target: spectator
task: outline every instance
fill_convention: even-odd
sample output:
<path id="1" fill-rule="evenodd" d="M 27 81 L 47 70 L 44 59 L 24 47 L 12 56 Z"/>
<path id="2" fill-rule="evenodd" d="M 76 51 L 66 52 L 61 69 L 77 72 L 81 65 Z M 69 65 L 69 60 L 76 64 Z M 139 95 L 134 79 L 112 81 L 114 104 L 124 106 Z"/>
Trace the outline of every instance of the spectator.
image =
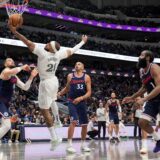
<path id="1" fill-rule="evenodd" d="M 103 139 L 105 139 L 106 131 L 106 111 L 102 102 L 100 102 L 99 105 L 99 107 L 96 112 L 98 124 L 98 137 L 100 140 L 101 131 L 101 127 L 103 127 Z"/>
<path id="2" fill-rule="evenodd" d="M 89 139 L 94 139 L 98 134 L 98 130 L 94 128 L 95 116 L 96 115 L 92 115 L 87 127 L 87 134 L 89 137 Z"/>

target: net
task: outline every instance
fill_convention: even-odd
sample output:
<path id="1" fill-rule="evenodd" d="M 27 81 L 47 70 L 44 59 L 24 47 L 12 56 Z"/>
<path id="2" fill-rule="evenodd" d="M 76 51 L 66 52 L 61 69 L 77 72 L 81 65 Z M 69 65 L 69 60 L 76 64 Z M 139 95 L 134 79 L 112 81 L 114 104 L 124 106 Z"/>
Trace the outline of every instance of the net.
<path id="1" fill-rule="evenodd" d="M 6 6 L 6 10 L 9 17 L 10 16 L 14 14 L 21 14 L 22 15 L 27 7 L 29 2 L 29 0 L 8 0 L 5 5 Z"/>

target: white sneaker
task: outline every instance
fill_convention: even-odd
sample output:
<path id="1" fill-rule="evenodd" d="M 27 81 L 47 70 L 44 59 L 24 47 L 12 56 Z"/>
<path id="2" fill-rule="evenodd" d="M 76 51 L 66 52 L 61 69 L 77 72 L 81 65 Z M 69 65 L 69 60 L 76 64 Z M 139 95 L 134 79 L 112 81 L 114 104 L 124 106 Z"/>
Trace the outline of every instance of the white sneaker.
<path id="1" fill-rule="evenodd" d="M 144 147 L 143 146 L 140 150 L 140 154 L 147 154 L 148 153 L 148 149 Z"/>
<path id="2" fill-rule="evenodd" d="M 62 138 L 58 137 L 53 139 L 52 138 L 51 143 L 57 144 L 58 142 L 58 144 L 62 142 Z"/>
<path id="3" fill-rule="evenodd" d="M 71 146 L 70 146 L 66 148 L 66 151 L 71 154 L 77 153 L 76 152 L 76 150 Z"/>
<path id="4" fill-rule="evenodd" d="M 51 141 L 51 146 L 50 150 L 53 151 L 57 148 L 58 145 L 62 142 L 62 138 L 58 138 L 60 137 L 53 139 Z"/>
<path id="5" fill-rule="evenodd" d="M 64 126 L 62 124 L 61 121 L 56 121 L 55 124 L 55 128 L 60 128 Z"/>
<path id="6" fill-rule="evenodd" d="M 15 140 L 15 143 L 19 143 L 19 141 L 17 140 Z"/>
<path id="7" fill-rule="evenodd" d="M 8 143 L 12 143 L 12 141 L 10 140 L 8 140 Z"/>
<path id="8" fill-rule="evenodd" d="M 81 146 L 81 150 L 84 152 L 90 152 L 91 150 L 91 149 L 85 146 Z"/>

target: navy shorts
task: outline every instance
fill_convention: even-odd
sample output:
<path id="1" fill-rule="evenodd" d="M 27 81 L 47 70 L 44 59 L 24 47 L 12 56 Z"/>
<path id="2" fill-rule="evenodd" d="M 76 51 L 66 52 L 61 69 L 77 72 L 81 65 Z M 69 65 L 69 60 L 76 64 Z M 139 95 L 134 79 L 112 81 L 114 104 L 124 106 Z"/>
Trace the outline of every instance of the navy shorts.
<path id="1" fill-rule="evenodd" d="M 8 111 L 8 107 L 4 104 L 6 103 L 0 101 L 0 117 L 7 118 L 10 116 Z"/>
<path id="2" fill-rule="evenodd" d="M 86 106 L 85 102 L 81 102 L 76 105 L 71 102 L 69 102 L 68 106 L 69 110 L 70 118 L 71 116 L 71 121 L 77 121 L 77 124 L 84 125 L 88 124 L 87 110 L 87 106 Z"/>
<path id="3" fill-rule="evenodd" d="M 158 113 L 160 113 L 160 100 L 155 100 L 151 101 L 148 101 L 144 107 L 144 110 L 142 114 L 142 119 L 143 117 L 143 116 L 147 116 L 151 119 L 155 120 Z"/>
<path id="4" fill-rule="evenodd" d="M 110 113 L 109 116 L 109 121 L 114 123 L 115 124 L 119 124 L 119 119 L 118 114 L 114 114 Z"/>

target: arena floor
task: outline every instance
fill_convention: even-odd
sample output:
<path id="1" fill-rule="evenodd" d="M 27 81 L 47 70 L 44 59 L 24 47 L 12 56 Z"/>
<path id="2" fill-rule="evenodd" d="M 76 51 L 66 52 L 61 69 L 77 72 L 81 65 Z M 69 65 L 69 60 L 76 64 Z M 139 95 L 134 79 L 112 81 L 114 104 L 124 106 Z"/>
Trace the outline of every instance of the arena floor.
<path id="1" fill-rule="evenodd" d="M 73 155 L 67 155 L 65 151 L 66 143 L 67 142 L 64 142 L 58 146 L 56 147 L 54 151 L 50 151 L 53 149 L 50 143 L 48 142 L 40 143 L 42 142 L 36 142 L 29 144 L 24 143 L 14 144 L 1 144 L 0 149 L 0 160 L 160 160 L 160 153 L 156 154 L 151 153 L 154 146 L 154 142 L 150 140 L 149 141 L 148 143 L 149 151 L 148 155 L 142 156 L 141 157 L 138 151 L 140 146 L 140 142 L 138 140 L 134 140 L 122 141 L 118 144 L 111 144 L 107 141 L 100 141 L 96 140 L 98 141 L 87 141 L 87 145 L 92 148 L 92 152 L 90 153 L 82 153 L 79 148 L 80 148 L 80 141 L 76 141 L 74 142 L 74 146 L 77 150 L 77 154 Z"/>

